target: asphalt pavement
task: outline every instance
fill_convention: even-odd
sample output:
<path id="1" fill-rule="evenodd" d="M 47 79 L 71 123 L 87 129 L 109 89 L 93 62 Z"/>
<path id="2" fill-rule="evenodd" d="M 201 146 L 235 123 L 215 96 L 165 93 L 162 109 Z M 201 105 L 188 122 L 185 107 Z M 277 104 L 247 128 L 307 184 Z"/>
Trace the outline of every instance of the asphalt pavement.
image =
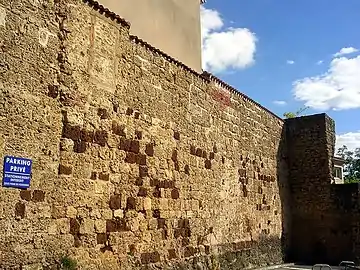
<path id="1" fill-rule="evenodd" d="M 301 266 L 295 265 L 297 266 L 293 265 L 295 266 L 283 266 L 275 269 L 278 270 L 299 270 L 310 269 L 313 267 L 311 266 Z"/>
<path id="2" fill-rule="evenodd" d="M 312 269 L 313 267 L 314 266 L 302 265 L 294 265 L 290 266 L 282 266 L 278 268 L 275 269 L 277 270 L 301 270 Z M 331 270 L 328 267 L 322 267 L 318 266 L 313 269 L 315 270 Z M 330 266 L 332 270 L 341 270 L 344 269 L 338 266 Z"/>

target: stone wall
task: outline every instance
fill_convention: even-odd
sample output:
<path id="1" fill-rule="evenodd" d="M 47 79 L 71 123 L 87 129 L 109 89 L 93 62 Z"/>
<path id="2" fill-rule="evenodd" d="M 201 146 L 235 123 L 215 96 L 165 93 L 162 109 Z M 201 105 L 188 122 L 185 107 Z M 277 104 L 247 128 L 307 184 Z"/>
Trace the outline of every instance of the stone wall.
<path id="1" fill-rule="evenodd" d="M 334 150 L 334 126 L 332 121 L 324 114 L 316 115 L 286 120 L 286 128 L 288 148 L 289 182 L 292 196 L 292 232 L 292 256 L 295 261 L 307 259 L 312 259 L 319 262 L 316 253 L 322 252 L 325 238 L 323 237 L 329 225 L 326 213 L 330 207 L 330 194 L 329 190 L 332 173 L 332 158 Z M 319 258 L 325 255 L 319 254 Z"/>
<path id="2" fill-rule="evenodd" d="M 334 134 L 334 122 L 324 114 L 321 114 L 287 120 L 286 124 L 288 149 L 289 181 L 291 195 L 292 215 L 290 260 L 307 264 L 326 263 L 337 266 L 341 261 L 350 260 L 360 263 L 359 256 L 359 211 L 360 207 L 359 188 L 358 184 L 331 185 L 334 147 L 335 141 Z"/>
<path id="3" fill-rule="evenodd" d="M 0 187 L 0 269 L 54 269 L 65 255 L 77 260 L 80 269 L 232 269 L 280 263 L 285 260 L 312 263 L 326 262 L 337 263 L 342 260 L 358 260 L 360 252 L 359 185 L 330 185 L 335 138 L 333 121 L 324 114 L 290 119 L 284 122 L 266 109 L 209 73 L 200 74 L 129 33 L 129 25 L 122 18 L 93 2 L 0 0 L 0 154 L 27 157 L 33 160 L 32 185 L 27 191 Z"/>
<path id="4" fill-rule="evenodd" d="M 350 260 L 360 264 L 360 236 L 359 238 L 360 230 L 360 196 L 359 184 L 347 184 L 345 185 L 332 185 L 330 190 L 331 194 L 331 202 L 332 207 L 331 211 L 333 218 L 333 222 L 329 224 L 328 231 L 327 247 L 330 251 L 329 257 L 338 261 L 345 260 Z"/>
<path id="5" fill-rule="evenodd" d="M 68 255 L 77 260 L 81 269 L 127 269 L 159 266 L 163 268 L 232 269 L 282 262 L 281 238 L 289 229 L 286 219 L 289 209 L 287 204 L 286 163 L 283 158 L 283 121 L 261 106 L 209 74 L 200 75 L 137 38 L 129 35 L 129 26 L 121 18 L 93 3 L 87 4 L 77 1 L 42 1 L 0 0 L 1 73 L 0 116 L 0 154 L 33 158 L 33 172 L 30 190 L 21 190 L 0 187 L 0 269 L 38 269 L 55 266 L 63 256 Z"/>

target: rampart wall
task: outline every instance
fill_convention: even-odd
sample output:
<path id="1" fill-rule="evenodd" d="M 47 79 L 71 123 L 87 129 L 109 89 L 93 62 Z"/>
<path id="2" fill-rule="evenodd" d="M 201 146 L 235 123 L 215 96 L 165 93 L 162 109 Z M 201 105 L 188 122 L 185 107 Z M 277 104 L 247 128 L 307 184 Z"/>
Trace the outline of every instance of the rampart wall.
<path id="1" fill-rule="evenodd" d="M 263 107 L 210 74 L 199 74 L 136 37 L 129 35 L 129 25 L 117 15 L 93 2 L 67 1 L 40 1 L 0 0 L 1 73 L 0 96 L 0 154 L 27 157 L 33 160 L 31 187 L 26 190 L 0 187 L 0 269 L 55 269 L 62 257 L 69 256 L 77 261 L 80 269 L 151 269 L 157 266 L 166 269 L 236 269 L 274 264 L 288 259 L 314 255 L 300 252 L 312 245 L 307 237 L 301 238 L 298 233 L 305 233 L 297 222 L 307 222 L 308 209 L 299 205 L 312 205 L 312 195 L 330 187 L 330 162 L 332 155 L 334 130 L 328 126 L 331 121 L 324 115 L 310 116 L 307 124 L 303 117 L 286 123 Z M 330 193 L 323 193 L 312 207 L 318 223 L 320 207 L 329 208 L 321 199 L 329 201 Z M 315 179 L 311 191 L 305 183 L 311 179 Z M 313 236 L 326 224 L 321 222 Z M 296 144 L 288 148 L 288 141 Z"/>
<path id="2" fill-rule="evenodd" d="M 200 75 L 137 38 L 129 35 L 129 27 L 124 20 L 93 3 L 89 5 L 76 1 L 44 2 L 14 1 L 1 1 L 0 34 L 2 38 L 1 137 L 1 154 L 28 157 L 34 161 L 31 188 L 23 191 L 1 187 L 0 227 L 1 241 L 1 267 L 53 265 L 65 255 L 73 256 L 85 269 L 111 269 L 135 267 L 157 264 L 170 266 L 203 264 L 211 267 L 234 264 L 238 267 L 280 262 L 282 258 L 280 238 L 283 230 L 282 210 L 279 182 L 286 177 L 279 173 L 277 158 L 282 135 L 283 121 L 249 99 L 210 75 Z"/>
<path id="3" fill-rule="evenodd" d="M 292 233 L 290 256 L 292 261 L 310 264 L 325 262 L 335 266 L 345 259 L 359 263 L 359 223 L 360 219 L 359 214 L 360 205 L 358 184 L 331 185 L 329 179 L 332 179 L 333 161 L 328 158 L 334 156 L 335 134 L 334 121 L 323 114 L 287 120 L 286 125 L 288 144 L 289 183 L 292 202 Z"/>

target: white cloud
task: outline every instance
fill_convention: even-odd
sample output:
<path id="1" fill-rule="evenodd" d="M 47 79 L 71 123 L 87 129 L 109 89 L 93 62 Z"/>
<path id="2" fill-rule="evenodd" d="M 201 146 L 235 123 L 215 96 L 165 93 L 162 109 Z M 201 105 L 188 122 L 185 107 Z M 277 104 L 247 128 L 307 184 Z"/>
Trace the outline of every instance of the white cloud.
<path id="1" fill-rule="evenodd" d="M 346 145 L 347 146 L 349 150 L 353 151 L 356 148 L 360 147 L 360 131 L 356 131 L 358 132 L 352 132 L 346 133 L 339 135 L 336 136 L 336 150 L 344 145 Z"/>
<path id="2" fill-rule="evenodd" d="M 319 65 L 323 64 L 323 60 L 319 60 L 317 63 L 317 65 Z"/>
<path id="3" fill-rule="evenodd" d="M 339 57 L 344 55 L 353 53 L 358 52 L 358 49 L 357 49 L 353 47 L 345 47 L 343 48 L 338 52 L 333 55 L 335 57 Z"/>
<path id="4" fill-rule="evenodd" d="M 218 30 L 222 28 L 224 24 L 222 19 L 218 11 L 214 10 L 207 9 L 202 6 L 201 7 L 201 25 L 202 37 L 203 39 L 207 37 L 211 31 L 213 31 Z"/>
<path id="5" fill-rule="evenodd" d="M 224 27 L 224 23 L 218 11 L 207 9 L 201 6 L 202 47 L 202 55 L 203 69 L 216 73 L 218 72 L 222 72 L 228 69 L 242 69 L 250 66 L 255 62 L 254 55 L 255 57 L 257 39 L 254 33 L 252 33 L 248 28 L 228 28 Z"/>
<path id="6" fill-rule="evenodd" d="M 319 76 L 309 77 L 293 82 L 293 92 L 296 99 L 305 102 L 305 105 L 318 110 L 340 110 L 360 108 L 360 56 L 353 58 L 345 58 L 347 57 L 336 58 L 331 61 L 330 66 L 327 72 Z"/>
<path id="7" fill-rule="evenodd" d="M 272 102 L 274 103 L 274 104 L 282 106 L 287 104 L 286 101 L 280 100 L 276 100 Z"/>
<path id="8" fill-rule="evenodd" d="M 292 60 L 287 60 L 287 64 L 292 65 L 296 63 Z"/>

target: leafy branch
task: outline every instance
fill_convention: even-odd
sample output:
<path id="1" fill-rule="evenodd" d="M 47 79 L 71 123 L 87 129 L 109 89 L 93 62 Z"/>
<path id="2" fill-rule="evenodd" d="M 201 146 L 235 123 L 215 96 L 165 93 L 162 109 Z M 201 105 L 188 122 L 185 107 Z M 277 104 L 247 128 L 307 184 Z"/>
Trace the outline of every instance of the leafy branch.
<path id="1" fill-rule="evenodd" d="M 311 107 L 307 106 L 304 106 L 306 107 L 303 107 L 299 109 L 295 112 L 285 112 L 283 115 L 286 119 L 299 117 L 303 113 Z"/>

